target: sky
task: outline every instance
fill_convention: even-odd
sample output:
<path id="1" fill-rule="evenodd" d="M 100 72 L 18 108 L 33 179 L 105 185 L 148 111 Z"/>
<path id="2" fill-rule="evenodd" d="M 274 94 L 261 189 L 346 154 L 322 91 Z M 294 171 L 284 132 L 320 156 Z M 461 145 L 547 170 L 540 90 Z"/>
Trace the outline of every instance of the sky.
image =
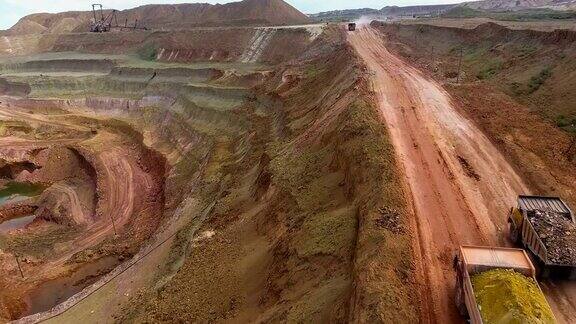
<path id="1" fill-rule="evenodd" d="M 0 29 L 5 29 L 9 28 L 13 25 L 22 17 L 31 13 L 46 12 L 54 13 L 65 11 L 90 10 L 92 4 L 96 0 L 0 0 Z M 388 5 L 395 5 L 400 6 L 430 4 L 453 3 L 459 3 L 463 0 L 288 0 L 286 1 L 304 13 L 314 13 L 325 11 L 344 9 L 365 8 L 375 8 L 379 9 Z M 107 8 L 112 8 L 120 10 L 131 8 L 146 4 L 187 3 L 199 2 L 218 3 L 222 3 L 233 2 L 224 0 L 217 1 L 205 0 L 201 1 L 187 0 L 182 1 L 176 0 L 97 0 Z"/>

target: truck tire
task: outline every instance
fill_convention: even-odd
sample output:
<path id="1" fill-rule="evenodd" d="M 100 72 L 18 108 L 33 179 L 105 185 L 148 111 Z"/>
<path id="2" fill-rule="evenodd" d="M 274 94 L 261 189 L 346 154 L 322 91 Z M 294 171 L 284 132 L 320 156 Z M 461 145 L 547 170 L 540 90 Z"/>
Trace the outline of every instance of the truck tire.
<path id="1" fill-rule="evenodd" d="M 573 268 L 570 272 L 569 278 L 567 279 L 572 280 L 576 280 L 576 269 Z"/>
<path id="2" fill-rule="evenodd" d="M 516 226 L 511 222 L 509 224 L 509 236 L 512 243 L 516 245 L 519 245 L 520 241 L 520 237 L 519 232 Z"/>
<path id="3" fill-rule="evenodd" d="M 550 277 L 550 270 L 541 260 L 541 259 L 530 250 L 528 250 L 528 255 L 534 266 L 536 271 L 536 277 L 538 280 L 542 280 L 547 279 Z"/>
<path id="4" fill-rule="evenodd" d="M 539 276 L 539 278 L 543 279 L 547 279 L 551 277 L 551 273 L 550 268 L 546 267 L 545 265 L 541 264 L 540 266 L 541 268 Z"/>

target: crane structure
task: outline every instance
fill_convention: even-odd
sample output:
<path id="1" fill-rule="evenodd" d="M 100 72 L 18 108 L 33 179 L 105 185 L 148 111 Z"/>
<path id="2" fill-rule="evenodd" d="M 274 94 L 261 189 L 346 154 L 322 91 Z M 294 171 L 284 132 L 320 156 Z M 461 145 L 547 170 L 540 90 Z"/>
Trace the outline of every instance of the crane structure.
<path id="1" fill-rule="evenodd" d="M 98 33 L 107 32 L 111 30 L 112 26 L 112 21 L 115 20 L 117 26 L 117 21 L 116 10 L 112 10 L 107 16 L 104 16 L 104 13 L 102 4 L 92 4 L 93 21 L 90 27 L 90 31 Z"/>
<path id="2" fill-rule="evenodd" d="M 148 28 L 143 26 L 138 26 L 138 19 L 136 19 L 133 25 L 129 26 L 128 23 L 127 17 L 123 26 L 118 25 L 118 15 L 117 17 L 118 10 L 112 9 L 106 16 L 102 4 L 92 4 L 93 21 L 90 27 L 90 32 L 99 33 L 109 32 L 114 28 L 121 30 L 127 29 L 130 30 L 148 30 Z"/>

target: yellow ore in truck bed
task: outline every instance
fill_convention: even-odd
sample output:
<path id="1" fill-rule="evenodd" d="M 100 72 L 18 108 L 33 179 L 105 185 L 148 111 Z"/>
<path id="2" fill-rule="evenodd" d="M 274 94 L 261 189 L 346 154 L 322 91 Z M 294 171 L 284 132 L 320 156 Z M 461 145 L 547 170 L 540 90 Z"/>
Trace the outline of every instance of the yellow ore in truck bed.
<path id="1" fill-rule="evenodd" d="M 471 277 L 472 284 L 482 319 L 485 324 L 502 323 L 502 324 L 555 323 L 553 314 L 543 294 L 534 279 L 513 270 L 507 269 L 495 269 L 476 274 Z"/>

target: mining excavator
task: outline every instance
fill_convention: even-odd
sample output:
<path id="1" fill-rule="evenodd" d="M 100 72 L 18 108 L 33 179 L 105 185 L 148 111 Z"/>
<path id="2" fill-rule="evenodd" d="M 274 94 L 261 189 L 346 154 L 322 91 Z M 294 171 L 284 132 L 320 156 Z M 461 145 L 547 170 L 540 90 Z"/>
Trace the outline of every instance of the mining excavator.
<path id="1" fill-rule="evenodd" d="M 116 14 L 117 10 L 113 10 L 106 16 L 104 16 L 103 8 L 102 4 L 92 4 L 93 22 L 90 27 L 90 31 L 98 33 L 107 32 L 111 30 L 112 26 L 113 19 L 118 26 L 117 20 L 117 16 Z"/>
<path id="2" fill-rule="evenodd" d="M 118 10 L 112 9 L 105 17 L 103 6 L 102 4 L 92 4 L 93 21 L 90 27 L 90 32 L 99 33 L 110 32 L 114 28 L 118 30 L 148 30 L 148 28 L 143 26 L 138 26 L 138 19 L 136 19 L 133 25 L 128 25 L 128 21 L 127 17 L 123 26 L 118 24 Z"/>

